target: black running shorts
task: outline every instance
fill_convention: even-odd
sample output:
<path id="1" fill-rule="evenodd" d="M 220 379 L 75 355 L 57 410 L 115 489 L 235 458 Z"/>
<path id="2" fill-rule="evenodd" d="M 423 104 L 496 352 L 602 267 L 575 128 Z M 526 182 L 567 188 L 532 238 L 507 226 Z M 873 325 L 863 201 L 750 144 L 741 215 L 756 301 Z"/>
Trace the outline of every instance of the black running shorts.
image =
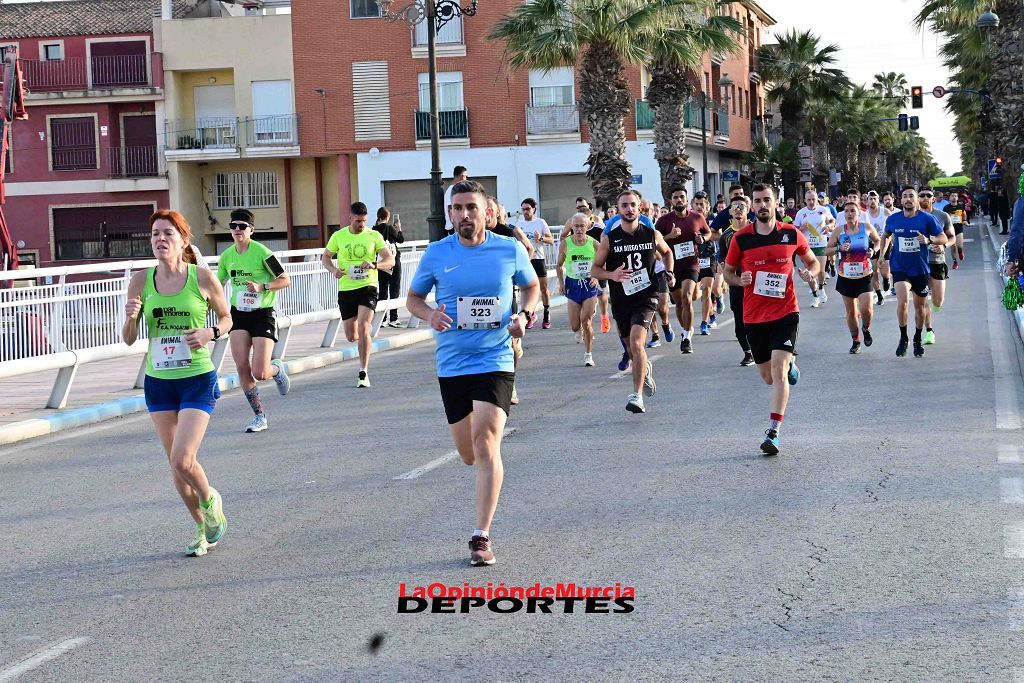
<path id="1" fill-rule="evenodd" d="M 375 310 L 378 303 L 378 290 L 374 287 L 366 286 L 355 290 L 339 291 L 338 298 L 338 303 L 342 320 L 352 319 L 356 317 L 360 306 Z"/>
<path id="2" fill-rule="evenodd" d="M 624 302 L 611 301 L 612 315 L 615 320 L 620 337 L 629 339 L 632 327 L 636 325 L 649 329 L 657 309 L 657 297 L 652 297 L 648 299 L 628 300 Z"/>
<path id="3" fill-rule="evenodd" d="M 512 372 L 492 372 L 448 377 L 438 377 L 441 395 L 448 423 L 457 424 L 473 412 L 473 401 L 489 403 L 500 407 L 508 415 L 510 408 L 515 376 Z"/>
<path id="4" fill-rule="evenodd" d="M 684 281 L 689 280 L 695 283 L 699 283 L 700 281 L 697 270 L 675 270 L 675 282 L 670 289 L 674 292 L 681 289 Z"/>
<path id="5" fill-rule="evenodd" d="M 667 294 L 669 291 L 668 277 L 667 272 L 663 271 L 661 272 L 655 273 L 655 281 L 656 291 L 660 294 Z"/>
<path id="6" fill-rule="evenodd" d="M 944 280 L 948 279 L 948 265 L 945 263 L 930 263 L 930 277 L 934 280 Z"/>
<path id="7" fill-rule="evenodd" d="M 531 259 L 531 264 L 533 267 L 538 278 L 546 278 L 548 275 L 547 271 L 546 262 L 543 258 L 539 259 Z"/>
<path id="8" fill-rule="evenodd" d="M 912 292 L 917 296 L 922 297 L 927 297 L 929 293 L 930 275 L 909 275 L 905 273 L 893 271 L 891 274 L 894 283 L 905 281 L 910 283 Z"/>
<path id="9" fill-rule="evenodd" d="M 229 309 L 232 320 L 232 327 L 231 332 L 242 331 L 246 332 L 253 338 L 262 337 L 277 341 L 277 332 L 275 311 L 273 307 L 262 308 L 246 312 L 240 311 L 233 306 Z"/>
<path id="10" fill-rule="evenodd" d="M 746 334 L 755 363 L 759 364 L 769 362 L 774 350 L 786 351 L 795 354 L 799 321 L 799 313 L 792 313 L 784 317 L 774 321 L 758 323 L 744 323 Z"/>
<path id="11" fill-rule="evenodd" d="M 868 293 L 872 291 L 872 278 L 869 276 L 858 278 L 847 278 L 843 276 L 838 276 L 836 284 L 836 291 L 842 296 L 852 298 L 856 298 L 863 294 Z"/>

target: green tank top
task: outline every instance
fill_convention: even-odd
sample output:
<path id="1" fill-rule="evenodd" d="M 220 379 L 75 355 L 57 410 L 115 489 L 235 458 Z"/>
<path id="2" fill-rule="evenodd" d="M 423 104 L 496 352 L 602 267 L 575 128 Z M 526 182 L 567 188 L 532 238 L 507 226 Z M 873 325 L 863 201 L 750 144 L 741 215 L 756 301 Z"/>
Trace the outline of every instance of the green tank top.
<path id="1" fill-rule="evenodd" d="M 578 280 L 589 279 L 591 267 L 595 258 L 597 243 L 592 237 L 588 236 L 584 245 L 580 246 L 576 244 L 570 235 L 566 240 L 566 277 Z"/>
<path id="2" fill-rule="evenodd" d="M 214 370 L 209 348 L 190 350 L 183 336 L 185 330 L 203 328 L 207 326 L 206 320 L 208 305 L 199 287 L 196 265 L 189 264 L 185 286 L 177 293 L 167 294 L 158 292 L 155 285 L 155 267 L 148 270 L 142 296 L 143 309 L 147 326 L 150 346 L 147 358 L 146 375 L 162 379 L 178 379 L 196 376 Z"/>

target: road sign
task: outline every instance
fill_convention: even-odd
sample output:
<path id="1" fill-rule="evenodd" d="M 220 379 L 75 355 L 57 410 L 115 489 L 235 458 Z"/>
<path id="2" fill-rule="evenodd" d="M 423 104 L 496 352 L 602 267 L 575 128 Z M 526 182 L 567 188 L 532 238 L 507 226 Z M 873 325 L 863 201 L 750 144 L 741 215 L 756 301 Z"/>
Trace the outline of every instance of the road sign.
<path id="1" fill-rule="evenodd" d="M 932 91 L 933 96 L 937 98 L 943 98 L 947 93 L 946 89 L 942 86 L 936 86 Z"/>
<path id="2" fill-rule="evenodd" d="M 740 170 L 729 170 L 721 170 L 722 183 L 740 183 Z"/>
<path id="3" fill-rule="evenodd" d="M 801 170 L 799 182 L 809 182 L 813 181 L 812 171 L 805 171 Z"/>
<path id="4" fill-rule="evenodd" d="M 992 179 L 996 179 L 1001 178 L 1001 170 L 999 160 L 995 159 L 988 159 L 988 177 Z"/>
<path id="5" fill-rule="evenodd" d="M 631 175 L 631 185 L 637 185 L 642 184 L 643 180 L 643 179 L 642 175 Z"/>

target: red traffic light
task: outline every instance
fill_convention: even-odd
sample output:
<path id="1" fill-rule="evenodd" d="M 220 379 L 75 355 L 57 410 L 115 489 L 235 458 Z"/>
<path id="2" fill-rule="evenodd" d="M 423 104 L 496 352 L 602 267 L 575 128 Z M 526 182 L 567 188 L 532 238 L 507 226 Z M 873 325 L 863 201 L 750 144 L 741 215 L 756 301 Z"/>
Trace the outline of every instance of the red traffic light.
<path id="1" fill-rule="evenodd" d="M 923 88 L 920 86 L 913 86 L 911 89 L 911 104 L 912 108 L 917 109 L 923 108 Z"/>
<path id="2" fill-rule="evenodd" d="M 1001 157 L 997 157 L 995 160 L 995 161 L 997 165 L 1001 165 L 1003 163 L 1003 159 Z"/>

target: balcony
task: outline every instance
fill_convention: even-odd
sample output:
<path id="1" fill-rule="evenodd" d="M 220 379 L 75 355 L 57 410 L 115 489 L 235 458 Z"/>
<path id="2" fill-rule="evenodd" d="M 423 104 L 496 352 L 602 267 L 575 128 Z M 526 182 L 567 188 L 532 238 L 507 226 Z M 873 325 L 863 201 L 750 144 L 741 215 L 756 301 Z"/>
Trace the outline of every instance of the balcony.
<path id="1" fill-rule="evenodd" d="M 241 158 L 237 133 L 238 119 L 233 117 L 206 117 L 195 119 L 177 119 L 165 121 L 165 154 L 168 161 L 181 161 L 229 159 Z"/>
<path id="2" fill-rule="evenodd" d="M 297 114 L 288 114 L 276 116 L 264 116 L 244 119 L 242 123 L 245 127 L 246 141 L 246 157 L 299 156 L 299 150 L 297 119 Z"/>
<path id="3" fill-rule="evenodd" d="M 579 134 L 580 128 L 578 107 L 574 104 L 568 105 L 526 106 L 526 118 L 528 142 L 579 142 L 580 138 Z"/>
<path id="4" fill-rule="evenodd" d="M 649 103 L 645 100 L 636 100 L 635 105 L 635 122 L 637 130 L 653 130 L 654 126 L 654 115 Z"/>
<path id="5" fill-rule="evenodd" d="M 461 17 L 455 17 L 444 25 L 435 37 L 435 52 L 438 57 L 466 57 L 466 49 Z M 426 59 L 428 54 L 426 22 L 421 22 L 412 29 L 412 57 Z"/>
<path id="6" fill-rule="evenodd" d="M 89 59 L 81 58 L 70 58 L 50 61 L 20 60 L 26 85 L 30 93 L 52 93 L 97 90 L 131 89 L 152 88 L 150 65 L 151 54 L 135 55 L 96 56 Z"/>
<path id="7" fill-rule="evenodd" d="M 111 178 L 137 178 L 156 177 L 160 175 L 158 159 L 158 148 L 154 146 L 138 146 L 114 147 L 106 149 L 107 159 L 107 175 Z"/>
<path id="8" fill-rule="evenodd" d="M 468 109 L 463 109 L 438 111 L 439 132 L 442 146 L 455 147 L 467 147 L 469 139 L 468 120 Z M 415 121 L 415 133 L 418 147 L 424 141 L 429 144 L 431 129 L 430 113 L 422 111 L 414 111 Z M 445 141 L 450 141 L 446 146 Z"/>
<path id="9" fill-rule="evenodd" d="M 94 170 L 98 169 L 97 149 L 95 144 L 57 147 L 51 149 L 52 171 L 75 171 Z"/>

